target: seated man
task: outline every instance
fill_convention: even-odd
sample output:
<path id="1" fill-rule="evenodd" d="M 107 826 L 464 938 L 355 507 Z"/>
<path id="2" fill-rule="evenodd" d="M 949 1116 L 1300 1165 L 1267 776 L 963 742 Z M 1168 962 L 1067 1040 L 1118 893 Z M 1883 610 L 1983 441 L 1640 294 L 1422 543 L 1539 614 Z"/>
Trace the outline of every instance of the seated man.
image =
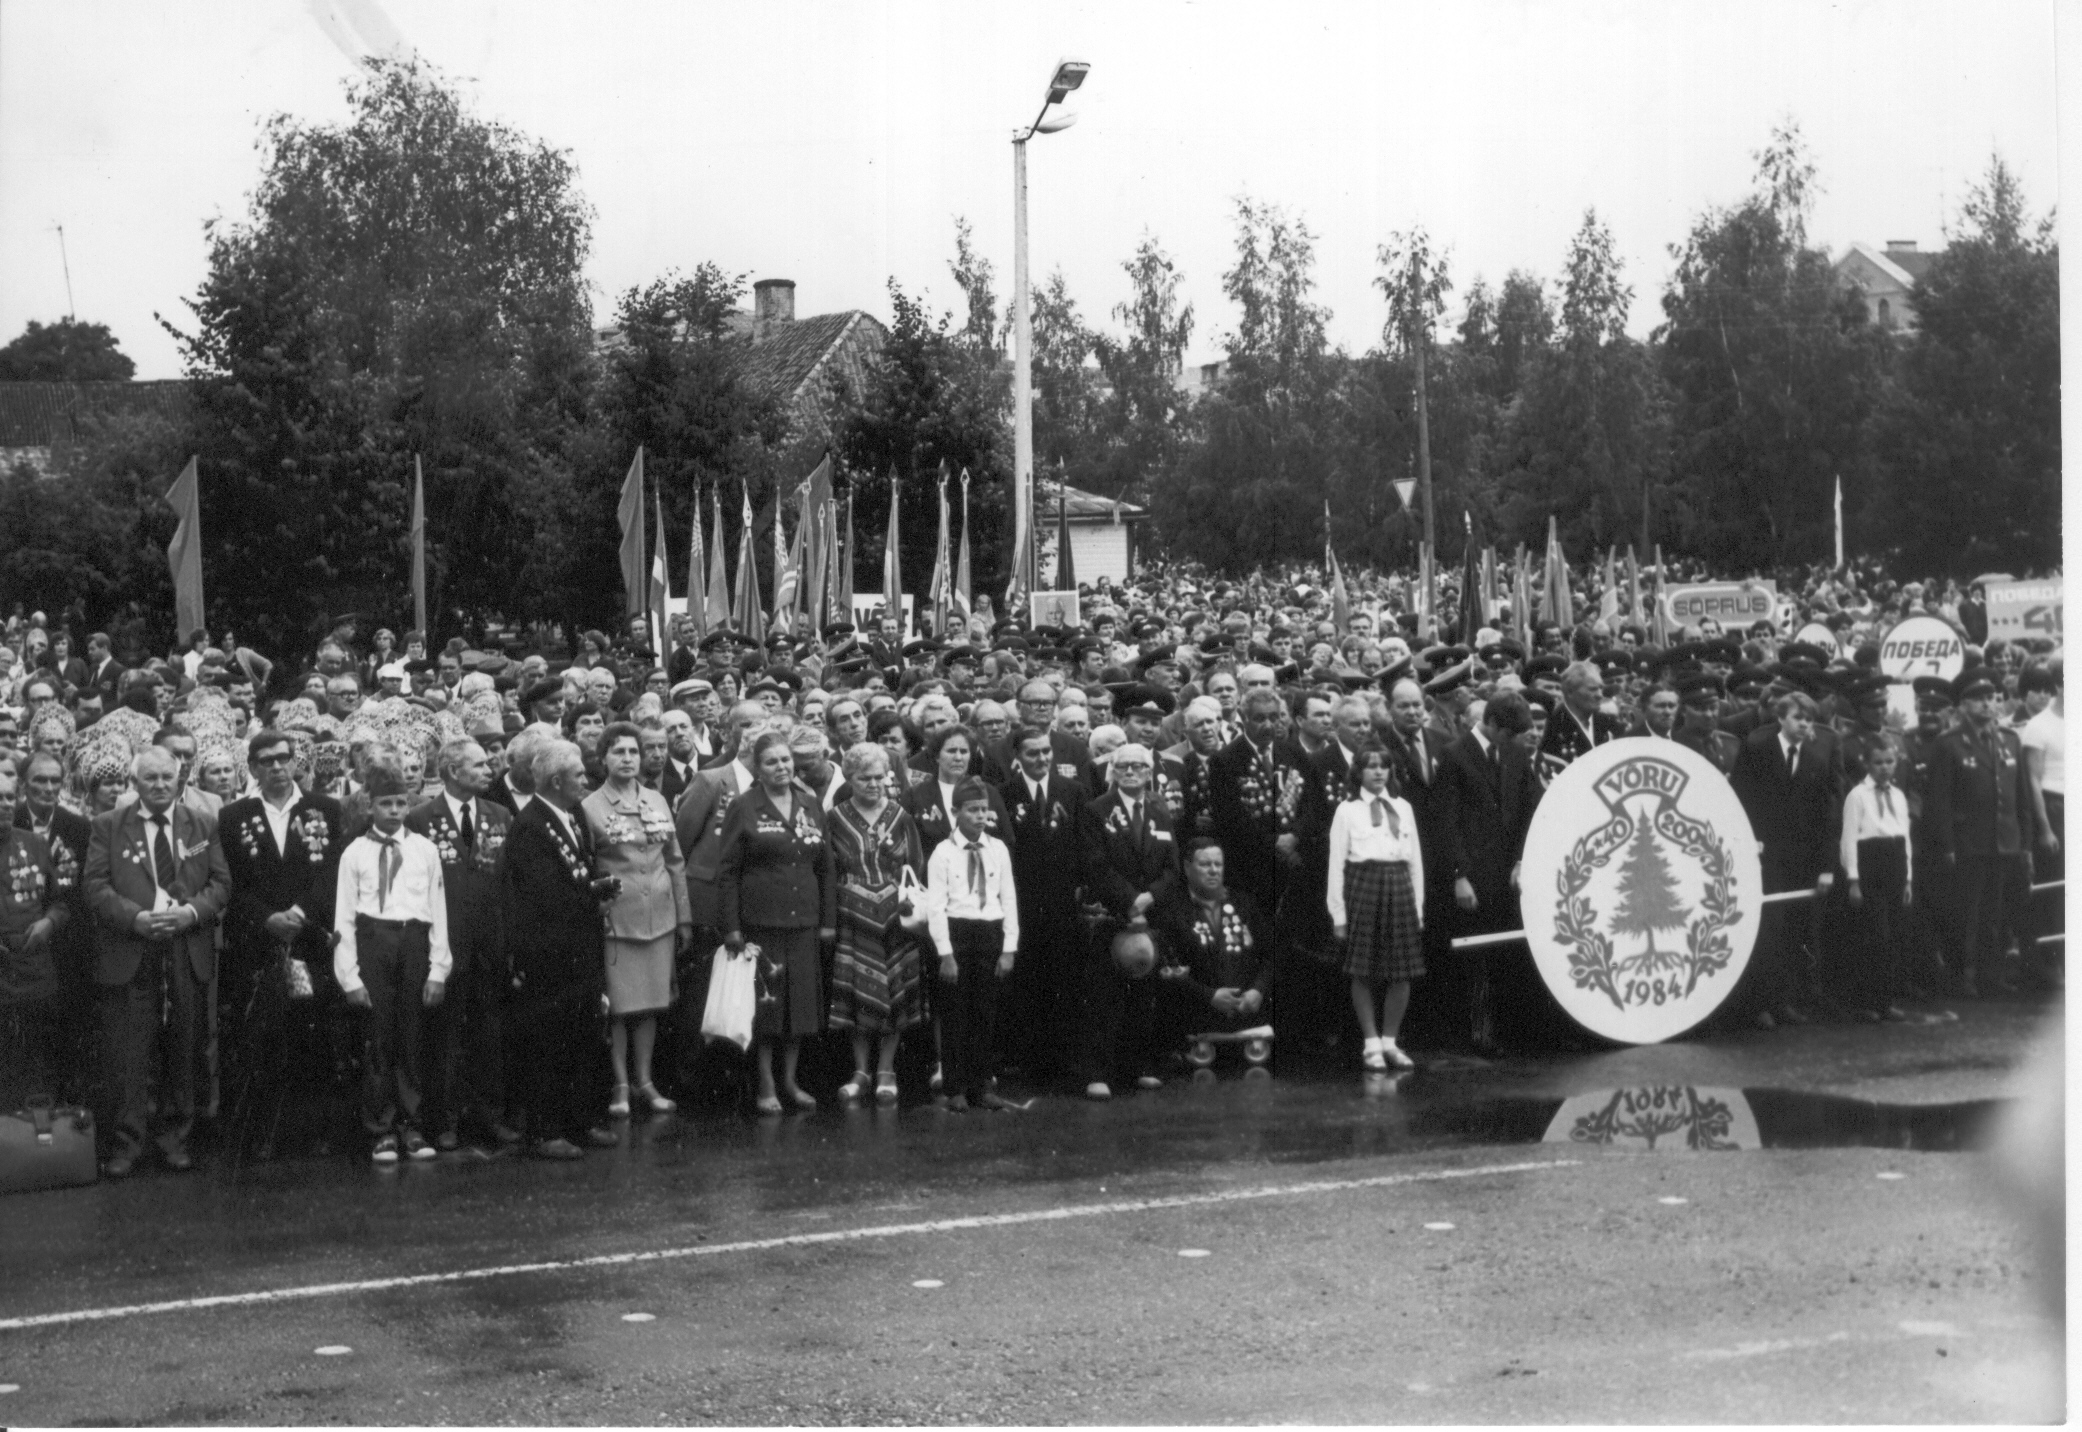
<path id="1" fill-rule="evenodd" d="M 1155 979 L 1156 1024 L 1151 1031 L 1160 1052 L 1190 1034 L 1237 1031 L 1266 1024 L 1277 932 L 1249 893 L 1225 887 L 1225 858 L 1219 843 L 1205 837 L 1187 842 L 1183 881 L 1161 890 L 1149 916 L 1164 959 Z"/>

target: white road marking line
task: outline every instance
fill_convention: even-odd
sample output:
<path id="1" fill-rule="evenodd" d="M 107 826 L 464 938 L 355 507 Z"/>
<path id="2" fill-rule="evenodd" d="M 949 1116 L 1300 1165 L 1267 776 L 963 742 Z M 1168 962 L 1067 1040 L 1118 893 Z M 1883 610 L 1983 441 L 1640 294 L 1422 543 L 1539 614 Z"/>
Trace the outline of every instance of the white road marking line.
<path id="1" fill-rule="evenodd" d="M 1657 1201 L 1661 1204 L 1669 1206 L 1678 1206 L 1688 1204 L 1688 1199 L 1678 1196 L 1663 1196 Z"/>
<path id="2" fill-rule="evenodd" d="M 923 1234 L 964 1231 L 1285 1197 L 1293 1197 L 1579 1167 L 1578 1160 L 1544 1160 L 1253 1188 L 937 1220 L 907 1224 L 871 1226 L 721 1243 L 274 1289 L 0 1319 L 0 1332 L 128 1318 L 153 1314 L 276 1303 L 538 1273 L 619 1266 Z"/>
<path id="3" fill-rule="evenodd" d="M 1207 1257 L 1211 1255 L 1211 1250 L 1194 1248 L 1178 1249 L 1178 1257 L 1194 1259 Z"/>
<path id="4" fill-rule="evenodd" d="M 1429 1222 L 1423 1225 L 1427 1231 L 1452 1231 L 1456 1226 L 1450 1222 Z"/>
<path id="5" fill-rule="evenodd" d="M 349 1355 L 352 1351 L 351 1347 L 344 1345 L 326 1345 L 314 1349 L 314 1353 L 319 1356 L 331 1357 Z"/>
<path id="6" fill-rule="evenodd" d="M 1851 1340 L 1851 1333 L 1837 1330 L 1824 1338 L 1795 1338 L 1764 1340 L 1741 1343 L 1732 1348 L 1700 1349 L 1683 1354 L 1687 1359 L 1714 1361 L 1737 1359 L 1819 1347 Z"/>
<path id="7" fill-rule="evenodd" d="M 1904 1173 L 1897 1171 L 1882 1171 L 1875 1175 L 1877 1179 L 1885 1181 L 1894 1181 L 1903 1180 L 1908 1176 Z"/>
<path id="8" fill-rule="evenodd" d="M 623 1314 L 621 1320 L 627 1323 L 647 1323 L 655 1321 L 655 1315 L 641 1312 Z"/>
<path id="9" fill-rule="evenodd" d="M 927 1290 L 942 1288 L 944 1284 L 942 1280 L 932 1279 L 915 1280 L 911 1285 L 915 1288 Z"/>
<path id="10" fill-rule="evenodd" d="M 20 1385 L 12 1383 L 0 1383 L 0 1395 L 12 1394 L 20 1391 Z"/>

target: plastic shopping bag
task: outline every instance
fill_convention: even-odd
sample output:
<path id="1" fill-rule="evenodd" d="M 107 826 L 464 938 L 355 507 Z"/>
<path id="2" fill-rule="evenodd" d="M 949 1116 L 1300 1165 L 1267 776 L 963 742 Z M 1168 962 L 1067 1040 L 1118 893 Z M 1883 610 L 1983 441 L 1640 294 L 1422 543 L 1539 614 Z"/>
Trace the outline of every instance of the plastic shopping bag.
<path id="1" fill-rule="evenodd" d="M 752 1037 L 756 998 L 756 965 L 758 946 L 748 944 L 735 956 L 725 947 L 719 947 L 714 955 L 701 1031 L 704 1038 L 732 1043 L 742 1052 L 748 1048 Z"/>

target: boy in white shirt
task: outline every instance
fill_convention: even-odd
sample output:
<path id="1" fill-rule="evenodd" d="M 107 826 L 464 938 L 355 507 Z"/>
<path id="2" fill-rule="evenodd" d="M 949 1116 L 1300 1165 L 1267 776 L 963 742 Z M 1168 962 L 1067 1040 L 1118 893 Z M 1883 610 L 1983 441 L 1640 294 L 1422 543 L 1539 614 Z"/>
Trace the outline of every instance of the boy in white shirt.
<path id="1" fill-rule="evenodd" d="M 1019 940 L 1017 901 L 1009 853 L 1003 843 L 986 830 L 991 813 L 989 793 L 979 780 L 965 779 L 953 793 L 955 832 L 935 848 L 928 861 L 927 899 L 930 934 L 939 958 L 939 981 L 934 1003 L 940 1020 L 944 1086 L 952 1092 L 947 1107 L 957 1112 L 970 1108 L 993 1111 L 1021 1108 L 993 1091 L 991 1073 L 997 982 L 1011 975 Z"/>
<path id="2" fill-rule="evenodd" d="M 1845 797 L 1839 855 L 1846 879 L 1845 898 L 1850 914 L 1849 946 L 1856 962 L 1845 991 L 1858 1018 L 1901 1021 L 1907 1017 L 1894 1001 L 1900 978 L 1896 940 L 1903 932 L 1904 915 L 1912 901 L 1910 874 L 1910 817 L 1905 793 L 1894 783 L 1899 751 L 1889 742 L 1876 743 L 1864 757 L 1868 775 Z"/>
<path id="3" fill-rule="evenodd" d="M 441 860 L 434 843 L 402 825 L 416 795 L 396 761 L 373 763 L 366 778 L 373 825 L 342 852 L 336 890 L 334 972 L 349 1004 L 367 1012 L 361 1116 L 373 1142 L 372 1160 L 394 1165 L 401 1154 L 416 1160 L 432 1159 L 437 1152 L 417 1127 L 421 1093 L 423 1011 L 441 1005 L 451 964 Z"/>

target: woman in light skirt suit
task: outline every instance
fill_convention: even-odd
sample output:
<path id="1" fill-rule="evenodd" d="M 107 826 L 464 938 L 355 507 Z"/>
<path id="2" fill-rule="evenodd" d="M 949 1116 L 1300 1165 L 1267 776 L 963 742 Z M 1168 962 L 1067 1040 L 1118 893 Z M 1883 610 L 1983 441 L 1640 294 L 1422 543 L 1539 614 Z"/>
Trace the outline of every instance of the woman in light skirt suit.
<path id="1" fill-rule="evenodd" d="M 603 730 L 599 748 L 604 766 L 604 781 L 580 806 L 594 849 L 597 872 L 620 879 L 619 892 L 603 907 L 607 921 L 605 951 L 614 1087 L 609 1113 L 618 1118 L 630 1113 L 632 1093 L 651 1110 L 665 1113 L 676 1106 L 653 1085 L 652 1064 L 657 1015 L 670 1007 L 675 956 L 690 942 L 693 929 L 681 851 L 671 810 L 661 794 L 640 784 L 641 735 L 636 725 L 619 721 Z"/>

